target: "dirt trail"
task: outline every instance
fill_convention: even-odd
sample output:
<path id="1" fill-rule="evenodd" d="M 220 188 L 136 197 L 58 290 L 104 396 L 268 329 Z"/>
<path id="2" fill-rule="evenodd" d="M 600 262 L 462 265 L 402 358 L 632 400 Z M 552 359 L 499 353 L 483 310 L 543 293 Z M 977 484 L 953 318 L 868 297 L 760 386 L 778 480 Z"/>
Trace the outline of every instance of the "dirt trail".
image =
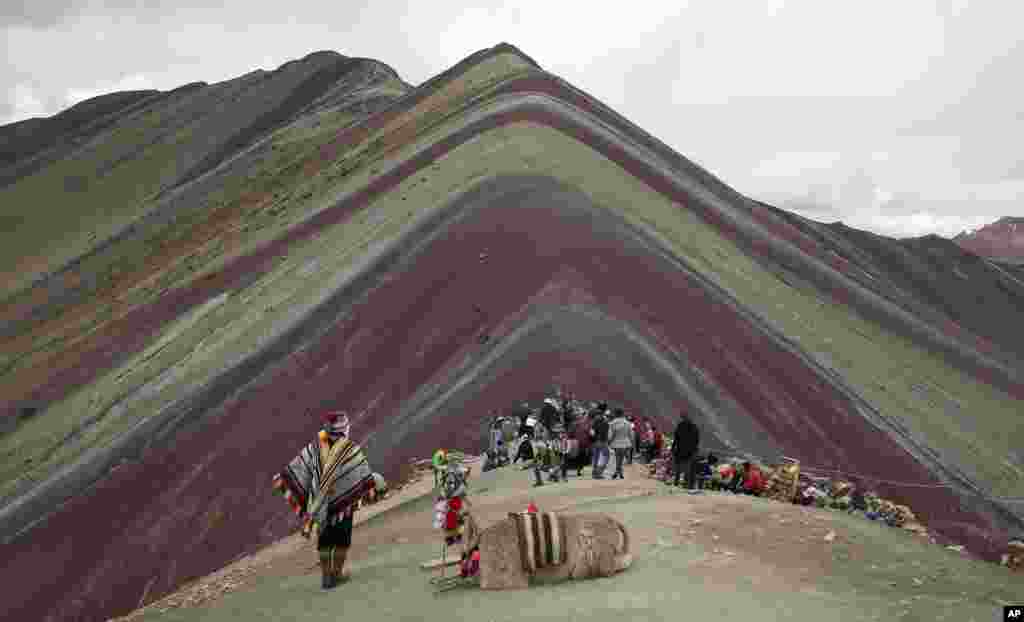
<path id="1" fill-rule="evenodd" d="M 569 482 L 531 488 L 532 475 L 512 467 L 475 477 L 471 498 L 475 516 L 485 525 L 534 501 L 543 511 L 605 511 L 624 520 L 630 530 L 636 562 L 626 573 L 614 578 L 534 588 L 525 592 L 485 592 L 472 588 L 431 597 L 428 573 L 418 569 L 418 562 L 438 555 L 438 536 L 430 527 L 430 480 L 421 480 L 358 515 L 351 561 L 353 582 L 328 594 L 319 590 L 318 568 L 309 542 L 293 535 L 126 617 L 117 620 L 226 620 L 242 614 L 247 619 L 319 619 L 330 607 L 345 601 L 346 616 L 352 608 L 386 619 L 430 619 L 429 611 L 448 611 L 456 618 L 483 615 L 472 608 L 486 607 L 491 620 L 518 618 L 527 612 L 551 619 L 620 619 L 624 615 L 673 620 L 681 600 L 700 618 L 724 619 L 756 612 L 764 619 L 988 620 L 1005 604 L 1024 594 L 1024 580 L 1003 568 L 965 558 L 908 533 L 835 512 L 722 493 L 687 494 L 645 477 L 643 466 L 630 466 L 624 482 L 571 477 Z M 368 595 L 393 591 L 398 598 Z M 559 592 L 541 599 L 548 589 Z"/>

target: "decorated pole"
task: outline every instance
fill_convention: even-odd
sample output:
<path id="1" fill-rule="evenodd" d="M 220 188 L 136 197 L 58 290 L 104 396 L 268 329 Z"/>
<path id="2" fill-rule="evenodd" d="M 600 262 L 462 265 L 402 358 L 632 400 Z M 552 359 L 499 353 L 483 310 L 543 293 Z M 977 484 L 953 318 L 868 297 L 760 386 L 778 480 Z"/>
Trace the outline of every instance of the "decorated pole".
<path id="1" fill-rule="evenodd" d="M 469 508 L 467 483 L 469 478 L 470 468 L 464 465 L 460 456 L 448 454 L 443 469 L 439 469 L 437 493 L 434 508 L 433 527 L 441 532 L 442 539 L 441 544 L 440 576 L 431 579 L 431 583 L 442 589 L 453 587 L 452 581 L 458 582 L 459 576 L 447 578 L 445 569 L 448 565 L 448 549 L 457 544 L 462 544 L 462 554 L 456 558 L 461 561 L 466 555 L 464 538 Z"/>

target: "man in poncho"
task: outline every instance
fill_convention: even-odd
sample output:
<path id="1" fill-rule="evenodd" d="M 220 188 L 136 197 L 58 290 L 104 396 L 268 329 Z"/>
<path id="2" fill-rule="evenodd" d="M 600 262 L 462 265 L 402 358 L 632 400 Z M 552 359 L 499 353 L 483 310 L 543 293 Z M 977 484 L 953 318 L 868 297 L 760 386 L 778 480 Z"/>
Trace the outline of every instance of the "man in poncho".
<path id="1" fill-rule="evenodd" d="M 366 492 L 374 487 L 374 477 L 362 449 L 349 439 L 349 419 L 343 412 L 332 412 L 327 414 L 317 440 L 310 443 L 274 478 L 274 487 L 284 494 L 295 511 L 303 520 L 302 534 L 308 538 L 315 538 L 323 574 L 322 587 L 329 590 L 348 578 L 344 571 L 344 565 L 351 542 L 355 504 Z"/>

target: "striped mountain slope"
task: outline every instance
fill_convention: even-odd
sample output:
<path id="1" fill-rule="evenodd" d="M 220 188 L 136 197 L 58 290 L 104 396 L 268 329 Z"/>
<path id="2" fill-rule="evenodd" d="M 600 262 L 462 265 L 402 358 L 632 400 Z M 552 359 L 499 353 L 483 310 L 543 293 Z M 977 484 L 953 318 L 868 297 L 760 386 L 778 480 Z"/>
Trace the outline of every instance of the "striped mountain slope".
<path id="1" fill-rule="evenodd" d="M 1010 321 L 1024 296 L 1020 281 L 939 244 L 887 240 L 810 222 L 748 199 L 596 100 L 544 70 L 511 45 L 481 51 L 411 91 L 392 73 L 352 84 L 360 93 L 387 93 L 368 118 L 329 115 L 350 102 L 343 89 L 270 122 L 247 121 L 266 142 L 228 141 L 215 158 L 236 164 L 228 175 L 195 160 L 202 174 L 156 200 L 177 201 L 192 217 L 161 224 L 164 250 L 146 255 L 129 240 L 117 239 L 60 275 L 69 283 L 85 281 L 95 266 L 122 267 L 108 279 L 62 290 L 61 300 L 29 289 L 1 309 L 13 355 L 0 382 L 3 418 L 0 529 L 10 561 L 0 578 L 13 589 L 12 615 L 66 619 L 122 613 L 222 564 L 281 536 L 293 527 L 287 507 L 267 490 L 268 477 L 316 433 L 310 412 L 326 405 L 347 408 L 374 469 L 391 478 L 403 463 L 443 446 L 479 450 L 481 415 L 541 396 L 554 385 L 605 398 L 670 427 L 679 408 L 689 408 L 712 441 L 771 461 L 785 455 L 875 481 L 880 494 L 911 505 L 931 529 L 990 559 L 1020 523 L 1024 482 L 1019 415 L 1024 393 L 1021 336 Z M 87 529 L 72 550 L 40 546 Z M 28 590 L 56 568 L 61 588 Z M 937 283 L 964 281 L 971 288 L 943 290 Z"/>

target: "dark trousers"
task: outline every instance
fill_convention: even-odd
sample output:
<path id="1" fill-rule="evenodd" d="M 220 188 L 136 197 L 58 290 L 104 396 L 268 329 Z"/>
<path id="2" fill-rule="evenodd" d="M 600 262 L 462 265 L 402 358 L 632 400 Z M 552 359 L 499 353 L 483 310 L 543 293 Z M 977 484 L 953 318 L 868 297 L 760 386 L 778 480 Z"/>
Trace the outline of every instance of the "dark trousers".
<path id="1" fill-rule="evenodd" d="M 577 457 L 574 463 L 577 471 L 577 475 L 581 477 L 584 467 L 591 463 L 591 451 L 589 447 L 585 449 L 581 448 Z"/>
<path id="2" fill-rule="evenodd" d="M 674 485 L 678 486 L 680 483 L 680 477 L 685 470 L 686 483 L 691 490 L 695 488 L 696 472 L 696 454 L 692 454 L 684 457 L 674 457 Z"/>
<path id="3" fill-rule="evenodd" d="M 592 447 L 592 466 L 593 476 L 599 478 L 603 477 L 604 470 L 607 468 L 610 455 L 609 448 L 606 443 L 595 443 Z"/>
<path id="4" fill-rule="evenodd" d="M 335 548 L 341 548 L 346 549 L 351 546 L 353 529 L 353 514 L 347 514 L 339 521 L 321 529 L 318 538 L 317 546 L 318 550 L 325 551 Z"/>
<path id="5" fill-rule="evenodd" d="M 649 463 L 653 462 L 656 456 L 656 447 L 652 444 L 648 444 L 646 451 L 646 461 Z"/>

